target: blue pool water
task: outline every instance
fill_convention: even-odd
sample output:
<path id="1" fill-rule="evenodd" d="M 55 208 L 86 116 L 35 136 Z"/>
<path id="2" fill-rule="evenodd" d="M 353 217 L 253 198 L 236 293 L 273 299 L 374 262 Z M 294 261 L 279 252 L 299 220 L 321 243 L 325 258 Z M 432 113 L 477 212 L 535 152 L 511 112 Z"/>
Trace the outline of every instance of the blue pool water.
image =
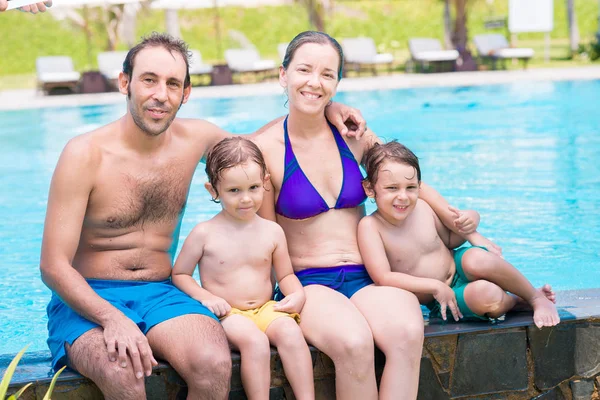
<path id="1" fill-rule="evenodd" d="M 441 88 L 339 93 L 337 100 L 360 108 L 374 131 L 386 139 L 398 139 L 411 148 L 421 159 L 424 181 L 433 186 L 457 207 L 477 209 L 482 215 L 481 232 L 503 247 L 505 258 L 520 268 L 536 286 L 548 282 L 558 290 L 600 287 L 600 144 L 598 108 L 600 97 L 600 81 L 542 82 L 459 88 Z M 124 105 L 113 105 L 0 112 L 0 353 L 14 353 L 26 344 L 31 344 L 29 350 L 45 350 L 46 328 L 45 306 L 49 298 L 49 291 L 40 280 L 38 267 L 41 238 L 50 178 L 61 150 L 70 138 L 116 119 L 124 113 Z M 268 121 L 285 113 L 283 96 L 195 100 L 182 107 L 180 116 L 206 118 L 228 130 L 240 133 L 254 131 Z M 205 178 L 202 165 L 195 176 L 181 233 L 183 239 L 195 223 L 213 216 L 219 206 L 210 202 L 203 185 Z"/>

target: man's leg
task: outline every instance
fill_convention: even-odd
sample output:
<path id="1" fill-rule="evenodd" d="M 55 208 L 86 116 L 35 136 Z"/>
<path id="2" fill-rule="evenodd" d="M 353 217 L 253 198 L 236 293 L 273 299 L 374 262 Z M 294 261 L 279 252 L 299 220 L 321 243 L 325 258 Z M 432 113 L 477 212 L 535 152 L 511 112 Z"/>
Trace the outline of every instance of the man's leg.
<path id="1" fill-rule="evenodd" d="M 95 328 L 88 331 L 75 340 L 71 346 L 66 345 L 67 354 L 69 366 L 93 381 L 99 388 L 107 400 L 113 400 L 146 399 L 145 387 L 145 383 L 144 379 L 138 379 L 135 377 L 131 362 L 128 362 L 125 368 L 121 367 L 117 361 L 113 362 L 109 361 L 108 353 L 103 334 L 102 328 Z"/>
<path id="2" fill-rule="evenodd" d="M 188 399 L 208 399 L 222 400 L 227 398 L 229 392 L 231 373 L 231 354 L 224 331 L 219 322 L 208 316 L 197 314 L 188 314 L 167 320 L 156 325 L 147 332 L 147 337 L 155 358 L 159 358 L 168 362 L 188 384 Z"/>

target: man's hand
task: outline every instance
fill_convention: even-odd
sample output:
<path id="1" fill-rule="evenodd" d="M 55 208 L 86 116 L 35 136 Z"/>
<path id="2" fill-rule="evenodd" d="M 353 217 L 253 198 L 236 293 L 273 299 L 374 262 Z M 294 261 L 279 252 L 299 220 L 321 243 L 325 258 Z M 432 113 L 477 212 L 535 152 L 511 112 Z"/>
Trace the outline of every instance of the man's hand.
<path id="1" fill-rule="evenodd" d="M 343 136 L 356 138 L 357 140 L 361 138 L 366 131 L 366 122 L 359 110 L 336 102 L 333 102 L 325 108 L 325 116 L 338 130 Z"/>
<path id="2" fill-rule="evenodd" d="M 52 6 L 52 0 L 48 0 L 46 1 L 37 3 L 24 6 L 19 8 L 19 10 L 25 12 L 29 12 L 33 14 L 40 12 L 45 12 L 48 8 Z M 9 6 L 8 0 L 0 0 L 0 12 L 5 11 Z"/>
<path id="3" fill-rule="evenodd" d="M 214 296 L 210 298 L 200 302 L 219 318 L 226 316 L 230 311 L 231 307 L 226 300 L 217 296 Z"/>
<path id="4" fill-rule="evenodd" d="M 131 361 L 135 375 L 138 379 L 142 379 L 145 375 L 150 376 L 152 372 L 152 367 L 158 364 L 153 355 L 150 346 L 146 337 L 132 320 L 122 314 L 118 317 L 113 319 L 108 323 L 103 326 L 104 332 L 104 337 L 108 352 L 110 362 L 117 361 L 122 368 L 126 368 L 128 356 Z"/>
<path id="5" fill-rule="evenodd" d="M 288 295 L 283 299 L 275 304 L 273 308 L 276 311 L 291 313 L 300 313 L 304 305 L 306 299 L 303 291 L 298 291 L 292 293 Z"/>
<path id="6" fill-rule="evenodd" d="M 442 317 L 445 322 L 447 318 L 446 314 L 447 312 L 447 308 L 450 308 L 451 313 L 455 320 L 455 321 L 459 321 L 459 318 L 463 318 L 463 316 L 459 309 L 454 291 L 447 285 L 443 282 L 439 282 L 433 295 L 436 300 L 440 304 L 441 312 Z"/>

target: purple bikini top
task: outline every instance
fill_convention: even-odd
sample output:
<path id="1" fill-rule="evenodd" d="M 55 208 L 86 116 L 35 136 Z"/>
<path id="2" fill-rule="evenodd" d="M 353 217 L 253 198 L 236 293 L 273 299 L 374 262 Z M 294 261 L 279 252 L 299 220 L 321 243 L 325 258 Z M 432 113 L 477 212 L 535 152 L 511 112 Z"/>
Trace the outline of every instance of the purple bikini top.
<path id="1" fill-rule="evenodd" d="M 284 123 L 285 157 L 284 177 L 275 209 L 278 214 L 291 219 L 306 219 L 327 212 L 330 208 L 308 179 L 300 167 L 293 151 L 288 132 L 286 116 Z M 334 209 L 351 208 L 359 206 L 367 199 L 362 184 L 363 177 L 357 161 L 339 132 L 333 125 L 328 122 L 333 134 L 341 157 L 343 172 L 343 182 Z"/>

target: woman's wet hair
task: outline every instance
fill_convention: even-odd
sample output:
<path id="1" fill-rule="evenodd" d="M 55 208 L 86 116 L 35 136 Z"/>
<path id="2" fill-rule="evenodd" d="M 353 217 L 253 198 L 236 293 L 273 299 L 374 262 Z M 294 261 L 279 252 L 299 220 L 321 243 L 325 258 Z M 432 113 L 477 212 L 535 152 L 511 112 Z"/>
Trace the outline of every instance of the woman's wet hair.
<path id="1" fill-rule="evenodd" d="M 392 141 L 385 144 L 381 144 L 377 143 L 366 152 L 363 158 L 364 164 L 367 175 L 365 179 L 372 189 L 376 183 L 378 178 L 378 174 L 383 163 L 387 161 L 393 161 L 413 167 L 416 171 L 418 182 L 421 183 L 421 173 L 418 158 L 410 149 L 396 141 Z"/>
<path id="2" fill-rule="evenodd" d="M 129 50 L 123 63 L 123 73 L 127 75 L 131 78 L 134 66 L 135 58 L 139 52 L 146 48 L 155 47 L 162 47 L 172 54 L 180 54 L 184 60 L 186 65 L 186 76 L 184 82 L 184 88 L 190 87 L 190 76 L 189 71 L 190 53 L 187 44 L 182 40 L 173 37 L 165 33 L 152 32 L 150 35 L 144 37 L 141 42 Z"/>
<path id="3" fill-rule="evenodd" d="M 286 71 L 293 58 L 298 48 L 307 43 L 314 43 L 324 45 L 331 45 L 337 52 L 339 56 L 338 81 L 342 79 L 342 76 L 344 60 L 343 51 L 341 45 L 332 37 L 325 33 L 317 31 L 305 31 L 294 37 L 287 47 L 285 55 L 282 64 L 283 67 Z"/>
<path id="4" fill-rule="evenodd" d="M 224 139 L 215 145 L 208 155 L 206 161 L 206 166 L 205 170 L 210 183 L 218 196 L 217 183 L 220 181 L 223 171 L 250 162 L 254 162 L 261 168 L 261 177 L 264 178 L 267 173 L 267 169 L 262 152 L 254 142 L 239 136 Z"/>

